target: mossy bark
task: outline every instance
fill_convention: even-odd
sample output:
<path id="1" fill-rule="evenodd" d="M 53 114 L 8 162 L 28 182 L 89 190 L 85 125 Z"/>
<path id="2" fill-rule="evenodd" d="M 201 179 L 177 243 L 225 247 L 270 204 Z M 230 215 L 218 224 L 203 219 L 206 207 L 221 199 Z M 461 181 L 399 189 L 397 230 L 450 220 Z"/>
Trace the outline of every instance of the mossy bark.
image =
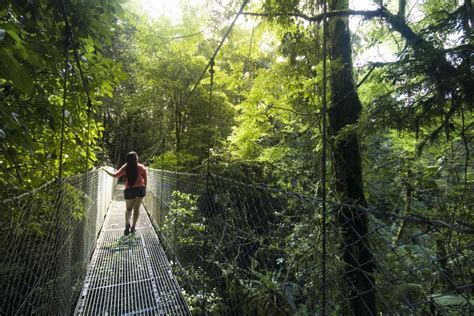
<path id="1" fill-rule="evenodd" d="M 348 127 L 358 121 L 362 108 L 355 86 L 352 71 L 352 55 L 350 34 L 347 17 L 331 19 L 329 23 L 329 39 L 331 62 L 331 103 L 328 111 L 335 173 L 335 190 L 343 199 L 345 206 L 340 207 L 337 220 L 342 239 L 341 244 L 345 266 L 344 289 L 344 294 L 347 300 L 346 312 L 352 315 L 376 315 L 375 283 L 373 273 L 375 264 L 367 242 L 368 226 L 367 215 L 361 211 L 361 207 L 367 207 L 363 188 L 361 154 L 358 135 L 356 131 L 343 131 Z M 341 10 L 349 8 L 346 0 L 332 0 L 330 10 Z"/>

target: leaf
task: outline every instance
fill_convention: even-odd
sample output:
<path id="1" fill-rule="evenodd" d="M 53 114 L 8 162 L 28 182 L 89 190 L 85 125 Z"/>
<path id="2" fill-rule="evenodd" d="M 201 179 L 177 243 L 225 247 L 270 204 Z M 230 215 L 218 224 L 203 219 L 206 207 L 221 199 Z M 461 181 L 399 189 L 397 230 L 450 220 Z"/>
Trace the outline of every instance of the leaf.
<path id="1" fill-rule="evenodd" d="M 128 73 L 125 72 L 121 70 L 116 70 L 115 73 L 116 77 L 122 81 L 123 81 L 127 80 L 129 76 Z"/>
<path id="2" fill-rule="evenodd" d="M 437 304 L 445 306 L 464 306 L 468 304 L 468 300 L 462 296 L 458 295 L 452 295 L 438 294 L 434 294 L 430 296 L 435 302 Z M 471 300 L 471 304 L 474 304 L 474 300 Z"/>
<path id="3" fill-rule="evenodd" d="M 44 67 L 46 64 L 45 60 L 39 55 L 31 50 L 29 50 L 28 53 L 28 63 L 32 65 L 40 67 Z"/>
<path id="4" fill-rule="evenodd" d="M 15 45 L 21 44 L 22 42 L 22 41 L 18 34 L 14 31 L 10 29 L 6 29 L 8 30 L 6 31 L 8 35 L 14 39 L 15 43 Z"/>
<path id="5" fill-rule="evenodd" d="M 22 64 L 21 64 L 10 54 L 8 50 L 0 50 L 0 73 L 3 74 L 5 79 L 11 80 L 20 91 L 27 94 L 31 93 L 33 86 L 33 80 Z"/>
<path id="6" fill-rule="evenodd" d="M 115 8 L 114 7 L 115 11 L 115 14 L 119 16 L 123 16 L 125 14 L 125 10 L 124 10 L 122 5 L 121 4 L 117 4 Z"/>
<path id="7" fill-rule="evenodd" d="M 18 35 L 16 29 L 15 31 L 10 28 L 6 28 L 6 33 L 14 40 L 14 44 L 12 48 L 10 48 L 14 51 L 15 55 L 15 56 L 19 56 L 21 59 L 26 60 L 30 57 L 27 50 L 23 44 L 23 43 L 19 35 Z"/>
<path id="8" fill-rule="evenodd" d="M 422 285 L 421 284 L 413 283 L 405 283 L 398 285 L 394 290 L 392 294 L 394 298 L 401 302 L 410 301 L 415 301 L 419 298 L 424 296 L 425 291 Z"/>
<path id="9" fill-rule="evenodd" d="M 101 84 L 101 88 L 100 90 L 102 94 L 106 96 L 111 97 L 113 96 L 113 89 L 109 81 L 105 81 Z"/>

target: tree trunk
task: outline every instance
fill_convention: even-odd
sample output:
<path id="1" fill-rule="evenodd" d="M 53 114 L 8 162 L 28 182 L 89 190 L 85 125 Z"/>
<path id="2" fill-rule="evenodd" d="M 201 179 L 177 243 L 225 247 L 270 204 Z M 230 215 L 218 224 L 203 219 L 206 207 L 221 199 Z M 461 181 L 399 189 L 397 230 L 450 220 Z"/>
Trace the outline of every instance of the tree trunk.
<path id="1" fill-rule="evenodd" d="M 360 207 L 366 207 L 366 201 L 364 196 L 362 176 L 361 154 L 357 132 L 351 131 L 333 143 L 333 157 L 335 172 L 335 190 L 343 199 L 344 203 L 351 206 L 340 206 L 337 222 L 342 236 L 341 244 L 345 266 L 344 290 L 349 315 L 376 315 L 375 284 L 372 273 L 375 265 L 367 243 L 368 224 L 367 215 L 360 211 Z M 329 111 L 330 135 L 334 140 L 344 128 L 357 122 L 361 111 L 362 107 L 355 88 L 352 71 L 352 60 L 351 43 L 347 17 L 330 19 L 329 30 L 329 39 L 331 62 L 331 105 Z M 332 0 L 330 10 L 341 10 L 348 9 L 348 3 L 344 0 Z"/>

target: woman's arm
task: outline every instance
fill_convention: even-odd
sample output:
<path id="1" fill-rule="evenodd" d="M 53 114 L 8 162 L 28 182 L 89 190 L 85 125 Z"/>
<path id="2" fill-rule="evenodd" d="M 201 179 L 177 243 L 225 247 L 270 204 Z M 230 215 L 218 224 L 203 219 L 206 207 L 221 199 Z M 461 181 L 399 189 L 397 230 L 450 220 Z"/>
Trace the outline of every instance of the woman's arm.
<path id="1" fill-rule="evenodd" d="M 99 168 L 108 174 L 108 175 L 113 176 L 114 176 L 114 173 L 110 172 L 110 171 L 103 167 Z"/>
<path id="2" fill-rule="evenodd" d="M 105 168 L 103 167 L 100 168 L 107 173 L 109 175 L 113 177 L 119 177 L 123 175 L 125 171 L 126 164 L 124 164 L 119 170 L 115 172 L 111 172 Z"/>

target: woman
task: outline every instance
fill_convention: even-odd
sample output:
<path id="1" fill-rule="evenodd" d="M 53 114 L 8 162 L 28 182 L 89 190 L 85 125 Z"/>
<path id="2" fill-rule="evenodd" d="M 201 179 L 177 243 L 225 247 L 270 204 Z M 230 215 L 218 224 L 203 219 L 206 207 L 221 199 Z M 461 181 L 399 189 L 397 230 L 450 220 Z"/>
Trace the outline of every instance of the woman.
<path id="1" fill-rule="evenodd" d="M 126 162 L 117 172 L 111 172 L 104 168 L 102 168 L 108 175 L 115 177 L 120 177 L 124 174 L 126 178 L 124 195 L 126 202 L 125 224 L 126 222 L 124 233 L 126 237 L 130 233 L 135 233 L 135 228 L 139 215 L 139 209 L 143 198 L 146 194 L 147 176 L 147 170 L 143 164 L 138 163 L 138 156 L 136 152 L 132 151 L 127 154 Z M 132 210 L 133 208 L 133 221 L 131 226 L 130 224 L 130 219 Z"/>

